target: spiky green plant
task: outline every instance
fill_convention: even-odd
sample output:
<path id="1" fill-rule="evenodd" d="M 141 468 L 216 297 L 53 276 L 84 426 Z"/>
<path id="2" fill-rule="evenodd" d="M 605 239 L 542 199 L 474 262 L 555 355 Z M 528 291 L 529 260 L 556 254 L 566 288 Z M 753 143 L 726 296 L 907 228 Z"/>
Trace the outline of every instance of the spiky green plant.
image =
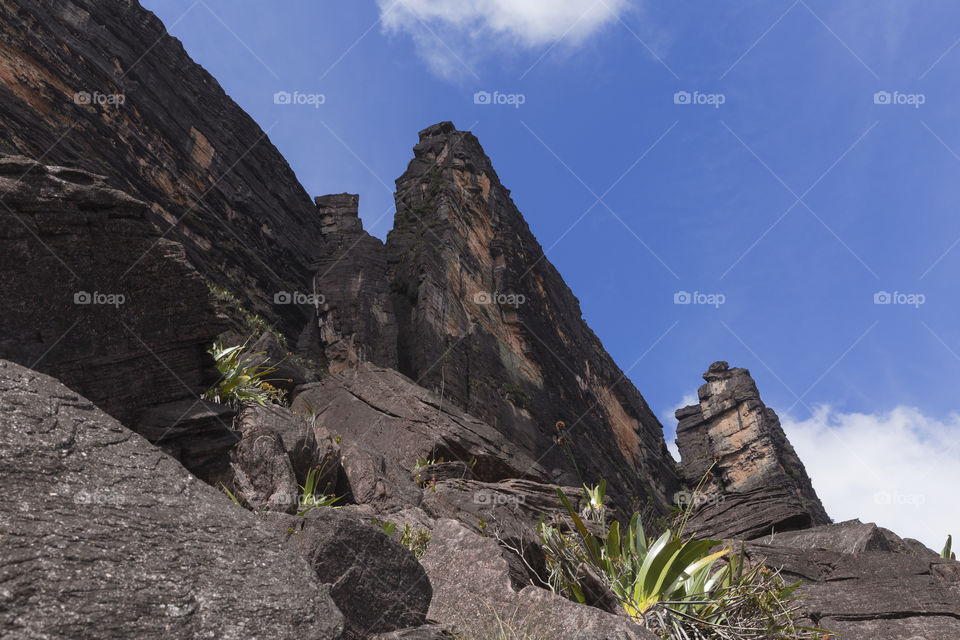
<path id="1" fill-rule="evenodd" d="M 813 638 L 823 630 L 798 628 L 794 623 L 793 593 L 800 584 L 786 585 L 777 574 L 760 565 L 748 569 L 743 549 L 737 555 L 729 548 L 716 550 L 719 540 L 685 538 L 669 529 L 657 538 L 647 538 L 639 514 L 635 513 L 625 528 L 617 521 L 607 524 L 603 505 L 605 482 L 593 487 L 584 487 L 586 506 L 579 513 L 561 489 L 556 491 L 573 526 L 569 533 L 541 522 L 540 535 L 547 558 L 548 582 L 554 591 L 581 602 L 587 602 L 578 571 L 585 564 L 593 569 L 630 617 L 670 638 L 702 639 L 723 638 Z"/>
<path id="2" fill-rule="evenodd" d="M 204 398 L 216 402 L 232 404 L 236 406 L 247 405 L 256 403 L 263 407 L 269 402 L 282 403 L 284 395 L 282 391 L 271 385 L 268 376 L 274 372 L 277 368 L 258 363 L 266 353 L 262 352 L 250 354 L 246 353 L 247 344 L 225 347 L 217 340 L 208 351 L 214 359 L 221 376 L 216 385 L 203 394 Z"/>
<path id="3" fill-rule="evenodd" d="M 948 537 L 944 547 L 941 552 L 940 557 L 946 559 L 956 560 L 956 554 L 952 550 L 952 535 L 948 535 Z"/>
<path id="4" fill-rule="evenodd" d="M 297 510 L 297 516 L 303 516 L 314 508 L 323 507 L 333 507 L 343 496 L 336 496 L 326 495 L 318 491 L 322 471 L 322 467 L 315 467 L 308 472 L 305 479 L 305 483 L 301 488 L 302 492 L 300 498 Z"/>

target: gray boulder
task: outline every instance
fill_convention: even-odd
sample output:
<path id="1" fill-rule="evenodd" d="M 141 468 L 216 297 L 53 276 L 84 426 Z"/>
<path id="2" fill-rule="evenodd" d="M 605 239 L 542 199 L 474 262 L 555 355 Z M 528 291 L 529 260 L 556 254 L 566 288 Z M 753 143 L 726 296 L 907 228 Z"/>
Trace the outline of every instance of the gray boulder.
<path id="1" fill-rule="evenodd" d="M 478 535 L 454 520 L 445 519 L 437 522 L 432 532 L 431 543 L 421 561 L 433 585 L 433 597 L 429 611 L 430 618 L 455 628 L 467 637 L 526 637 L 589 640 L 655 640 L 656 636 L 624 617 L 608 613 L 596 608 L 578 604 L 533 585 L 519 588 L 511 583 L 509 564 L 495 540 Z M 513 635 L 498 635 L 505 626 Z"/>
<path id="2" fill-rule="evenodd" d="M 492 427 L 458 409 L 395 371 L 362 362 L 355 368 L 325 377 L 322 381 L 299 387 L 292 403 L 293 411 L 314 417 L 315 432 L 341 436 L 344 472 L 355 501 L 375 504 L 381 511 L 394 511 L 419 504 L 421 492 L 414 479 L 414 468 L 419 460 L 428 462 L 442 458 L 448 462 L 458 461 L 469 467 L 473 475 L 481 481 L 494 482 L 507 478 L 524 478 L 543 482 L 549 480 L 546 471 Z"/>
<path id="3" fill-rule="evenodd" d="M 267 510 L 294 513 L 297 507 L 299 490 L 291 463 L 280 436 L 269 427 L 249 421 L 241 421 L 242 440 L 231 451 L 232 468 L 234 472 L 233 493 L 243 504 L 257 510 Z"/>
<path id="4" fill-rule="evenodd" d="M 263 407 L 255 406 L 244 408 L 238 417 L 238 425 L 241 430 L 258 429 L 266 429 L 278 435 L 281 444 L 291 465 L 298 485 L 304 485 L 308 471 L 319 467 L 320 471 L 319 487 L 321 491 L 327 494 L 337 493 L 340 473 L 341 451 L 335 437 L 324 430 L 314 428 L 313 419 L 308 415 L 303 415 L 283 406 L 269 404 Z"/>
<path id="5" fill-rule="evenodd" d="M 255 638 L 340 638 L 343 619 L 325 587 L 302 559 L 284 547 L 269 529 L 214 488 L 198 480 L 176 462 L 56 380 L 10 362 L 0 361 L 0 414 L 5 417 L 0 436 L 0 590 L 0 638 Z"/>
<path id="6" fill-rule="evenodd" d="M 798 592 L 805 597 L 799 601 L 800 611 L 808 623 L 838 634 L 845 640 L 904 640 L 916 637 L 928 640 L 960 637 L 960 563 L 935 557 L 918 558 L 909 551 L 870 550 L 847 553 L 827 549 L 840 549 L 851 542 L 850 527 L 834 526 L 833 530 L 823 527 L 805 541 L 798 537 L 787 543 L 798 546 L 779 546 L 778 536 L 774 536 L 773 544 L 748 543 L 747 550 L 752 561 L 761 561 L 773 568 L 779 568 L 787 581 L 803 580 Z"/>
<path id="7" fill-rule="evenodd" d="M 306 559 L 322 582 L 330 585 L 330 594 L 346 619 L 346 639 L 364 639 L 374 634 L 423 625 L 432 596 L 431 582 L 413 553 L 388 537 L 382 530 L 363 521 L 353 514 L 339 509 L 318 507 L 299 517 L 270 514 L 268 520 L 287 545 Z"/>
<path id="8" fill-rule="evenodd" d="M 820 549 L 844 553 L 857 553 L 865 551 L 883 551 L 900 553 L 926 559 L 935 559 L 939 557 L 938 553 L 926 547 L 918 541 L 910 538 L 901 538 L 891 531 L 871 523 L 863 523 L 856 519 L 834 524 L 826 525 L 804 530 L 779 533 L 758 541 L 766 542 L 779 547 L 789 547 L 801 549 Z"/>

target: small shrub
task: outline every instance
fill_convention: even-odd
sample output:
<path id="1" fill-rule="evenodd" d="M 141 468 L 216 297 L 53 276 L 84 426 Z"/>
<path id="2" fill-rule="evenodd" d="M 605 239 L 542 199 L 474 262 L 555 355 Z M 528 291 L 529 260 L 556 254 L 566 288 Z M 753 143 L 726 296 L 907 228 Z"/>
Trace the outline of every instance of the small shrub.
<path id="1" fill-rule="evenodd" d="M 426 478 L 422 473 L 420 469 L 445 462 L 444 457 L 436 458 L 431 455 L 431 457 L 422 456 L 417 459 L 414 465 L 413 469 L 415 473 L 415 482 L 420 488 L 424 488 L 430 485 L 435 491 L 435 477 Z"/>
<path id="2" fill-rule="evenodd" d="M 414 553 L 418 560 L 421 559 L 426 552 L 430 542 L 431 536 L 429 531 L 425 529 L 418 529 L 414 530 L 409 524 L 405 524 L 404 528 L 399 537 L 399 543 Z M 373 524 L 380 526 L 383 531 L 389 536 L 393 538 L 398 526 L 396 522 L 374 520 Z"/>
<path id="3" fill-rule="evenodd" d="M 208 281 L 206 282 L 212 298 L 220 304 L 226 313 L 242 326 L 245 333 L 252 337 L 258 337 L 264 333 L 271 333 L 282 348 L 286 349 L 286 338 L 261 316 L 246 309 L 238 297 L 227 289 Z"/>
<path id="4" fill-rule="evenodd" d="M 501 386 L 501 390 L 505 393 L 512 404 L 518 408 L 525 409 L 529 407 L 530 401 L 529 395 L 519 385 L 512 383 L 503 383 Z"/>

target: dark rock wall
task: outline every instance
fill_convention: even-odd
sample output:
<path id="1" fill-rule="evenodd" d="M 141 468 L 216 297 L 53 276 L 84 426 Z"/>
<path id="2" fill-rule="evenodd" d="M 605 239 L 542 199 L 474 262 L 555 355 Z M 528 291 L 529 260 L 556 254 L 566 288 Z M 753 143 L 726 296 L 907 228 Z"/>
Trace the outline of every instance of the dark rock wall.
<path id="1" fill-rule="evenodd" d="M 0 357 L 51 374 L 127 425 L 146 407 L 196 396 L 205 389 L 206 349 L 223 325 L 209 303 L 207 286 L 186 260 L 182 245 L 161 237 L 148 222 L 148 205 L 108 186 L 103 178 L 78 170 L 38 164 L 21 156 L 0 156 L 0 305 L 3 321 L 0 336 Z"/>
<path id="2" fill-rule="evenodd" d="M 133 0 L 6 0 L 0 4 L 0 151 L 25 155 L 48 163 L 81 168 L 106 176 L 110 185 L 150 204 L 150 220 L 167 238 L 183 243 L 189 260 L 205 277 L 232 291 L 252 310 L 270 319 L 289 335 L 296 336 L 313 313 L 309 305 L 273 304 L 275 293 L 308 290 L 310 282 L 310 262 L 318 237 L 315 208 L 290 168 L 263 131 L 184 50 L 179 41 L 167 34 L 161 21 Z"/>
<path id="3" fill-rule="evenodd" d="M 383 243 L 364 231 L 358 213 L 359 196 L 351 194 L 333 194 L 316 198 L 322 242 L 312 267 L 315 273 L 313 284 L 320 340 L 331 373 L 355 366 L 360 362 L 368 362 L 397 369 L 397 328 L 390 292 L 387 258 Z"/>
<path id="4" fill-rule="evenodd" d="M 545 255 L 475 137 L 446 122 L 424 129 L 406 172 L 397 181 L 397 216 L 386 243 L 398 330 L 397 359 L 401 372 L 494 426 L 554 473 L 557 481 L 580 485 L 575 468 L 557 440 L 556 421 L 562 421 L 584 481 L 592 483 L 605 476 L 615 493 L 663 504 L 676 488 L 676 476 L 664 443 L 660 423 L 581 317 L 579 303 Z"/>

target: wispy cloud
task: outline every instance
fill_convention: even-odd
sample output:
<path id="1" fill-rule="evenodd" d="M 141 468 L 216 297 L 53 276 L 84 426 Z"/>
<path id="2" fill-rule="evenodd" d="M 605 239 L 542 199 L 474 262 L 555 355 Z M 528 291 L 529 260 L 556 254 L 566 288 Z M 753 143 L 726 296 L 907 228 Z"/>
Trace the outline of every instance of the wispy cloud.
<path id="1" fill-rule="evenodd" d="M 784 430 L 800 456 L 828 513 L 837 521 L 855 518 L 885 527 L 904 537 L 916 538 L 938 551 L 949 533 L 960 536 L 960 492 L 958 488 L 960 461 L 960 415 L 954 414 L 943 420 L 924 415 L 919 409 L 900 406 L 888 412 L 870 414 L 837 412 L 829 406 L 818 406 L 810 418 L 798 421 L 786 416 L 781 417 Z"/>
<path id="2" fill-rule="evenodd" d="M 664 428 L 664 435 L 668 449 L 676 461 L 680 461 L 680 454 L 675 442 L 676 434 L 676 427 L 678 422 L 675 416 L 676 411 L 687 406 L 698 404 L 699 400 L 696 392 L 692 392 L 684 395 L 679 403 L 668 409 L 663 411 L 659 416 Z"/>
<path id="3" fill-rule="evenodd" d="M 618 19 L 629 4 L 628 0 L 477 0 L 469 3 L 457 0 L 378 0 L 383 28 L 389 32 L 404 32 L 412 37 L 420 54 L 434 71 L 446 77 L 476 75 L 471 66 L 479 59 L 492 54 L 552 46 L 559 42 L 576 45 Z"/>

